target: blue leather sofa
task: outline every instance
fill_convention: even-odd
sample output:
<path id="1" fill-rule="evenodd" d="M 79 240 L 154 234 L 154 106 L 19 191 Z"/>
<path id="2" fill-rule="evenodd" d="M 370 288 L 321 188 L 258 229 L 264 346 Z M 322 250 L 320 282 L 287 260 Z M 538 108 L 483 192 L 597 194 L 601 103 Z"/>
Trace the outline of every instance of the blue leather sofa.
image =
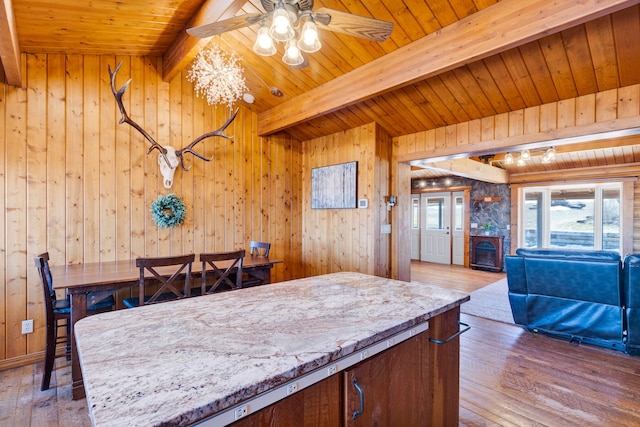
<path id="1" fill-rule="evenodd" d="M 624 291 L 626 281 L 621 256 L 616 252 L 586 250 L 527 249 L 519 248 L 514 255 L 506 255 L 505 262 L 509 291 L 509 298 L 515 323 L 531 331 L 546 333 L 578 342 L 583 342 L 619 350 L 626 350 L 626 317 L 633 316 L 632 323 L 640 325 L 640 290 L 625 296 Z M 636 280 L 640 273 L 640 256 L 633 261 L 635 277 L 627 280 Z M 640 352 L 640 331 L 634 331 L 634 344 Z M 628 308 L 625 314 L 625 300 Z"/>
<path id="2" fill-rule="evenodd" d="M 640 254 L 633 254 L 626 257 L 624 261 L 624 285 L 626 317 L 627 343 L 627 353 L 636 356 L 640 356 Z"/>

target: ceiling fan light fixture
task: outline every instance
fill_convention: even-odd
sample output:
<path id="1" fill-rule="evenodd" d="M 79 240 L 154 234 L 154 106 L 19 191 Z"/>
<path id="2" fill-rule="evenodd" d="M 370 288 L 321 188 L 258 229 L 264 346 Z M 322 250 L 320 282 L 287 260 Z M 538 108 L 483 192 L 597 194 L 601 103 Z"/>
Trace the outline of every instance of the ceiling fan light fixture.
<path id="1" fill-rule="evenodd" d="M 303 51 L 309 53 L 313 53 L 319 51 L 321 47 L 321 44 L 319 40 L 318 35 L 317 27 L 315 23 L 312 19 L 308 19 L 305 23 L 302 29 L 302 33 L 300 38 L 297 43 L 298 48 Z"/>
<path id="2" fill-rule="evenodd" d="M 523 157 L 522 155 L 518 157 L 517 162 L 516 161 L 517 166 L 522 166 L 526 165 L 526 161 Z"/>
<path id="3" fill-rule="evenodd" d="M 269 30 L 266 24 L 264 22 L 259 29 L 257 34 L 256 41 L 253 47 L 253 51 L 258 54 L 264 56 L 273 56 L 276 52 L 276 48 L 272 38 L 269 34 Z"/>
<path id="4" fill-rule="evenodd" d="M 269 30 L 269 35 L 275 40 L 281 42 L 287 42 L 295 37 L 295 32 L 288 12 L 283 3 L 279 2 L 274 11 L 273 14 L 271 26 Z"/>
<path id="5" fill-rule="evenodd" d="M 304 59 L 299 48 L 297 46 L 294 40 L 287 41 L 287 43 L 284 54 L 282 60 L 284 63 L 290 66 L 296 66 L 302 64 L 304 61 Z"/>

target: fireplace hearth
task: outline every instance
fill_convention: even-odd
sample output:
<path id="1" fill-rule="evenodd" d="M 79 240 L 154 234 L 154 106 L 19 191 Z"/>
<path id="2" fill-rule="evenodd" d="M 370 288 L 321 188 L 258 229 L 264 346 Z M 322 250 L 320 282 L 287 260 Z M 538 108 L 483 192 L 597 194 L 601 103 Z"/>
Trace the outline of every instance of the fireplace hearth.
<path id="1" fill-rule="evenodd" d="M 476 235 L 471 237 L 471 261 L 470 265 L 474 269 L 500 272 L 503 268 L 503 236 L 486 236 Z"/>

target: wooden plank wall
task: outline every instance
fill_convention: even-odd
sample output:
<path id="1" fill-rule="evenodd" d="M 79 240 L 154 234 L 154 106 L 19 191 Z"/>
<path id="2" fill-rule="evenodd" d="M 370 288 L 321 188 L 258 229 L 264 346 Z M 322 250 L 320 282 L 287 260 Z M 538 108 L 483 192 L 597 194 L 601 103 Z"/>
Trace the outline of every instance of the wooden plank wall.
<path id="1" fill-rule="evenodd" d="M 110 88 L 107 66 L 123 62 L 117 80 L 118 88 L 131 78 L 132 82 L 123 99 L 130 116 L 162 144 L 182 147 L 199 135 L 221 127 L 227 117 L 226 107 L 212 108 L 196 96 L 185 72 L 168 83 L 163 82 L 159 73 L 162 67 L 161 58 L 76 55 L 23 55 L 24 89 L 0 85 L 0 206 L 3 224 L 0 235 L 0 367 L 8 367 L 29 355 L 41 357 L 44 346 L 44 318 L 42 292 L 33 264 L 33 257 L 44 251 L 50 251 L 52 264 L 75 263 L 222 250 L 247 247 L 250 239 L 272 242 L 271 256 L 285 261 L 274 269 L 272 277 L 275 282 L 301 276 L 301 228 L 300 195 L 302 178 L 300 144 L 287 136 L 264 138 L 257 137 L 257 116 L 243 107 L 227 132 L 233 140 L 208 139 L 197 146 L 197 151 L 216 158 L 209 163 L 187 156 L 192 168 L 189 172 L 177 170 L 172 190 L 164 189 L 158 172 L 157 153 L 145 154 L 149 143 L 127 124 L 118 125 L 120 115 Z M 173 191 L 184 200 L 188 212 L 184 225 L 174 229 L 159 229 L 153 222 L 149 210 L 152 200 Z M 21 321 L 34 318 L 34 334 L 21 335 Z"/>
<path id="2" fill-rule="evenodd" d="M 398 195 L 391 192 L 391 183 L 390 179 L 391 173 L 392 138 L 377 125 L 375 138 L 376 144 L 376 154 L 374 166 L 375 180 L 374 188 L 375 194 L 374 200 L 376 204 L 374 223 L 375 265 L 374 270 L 375 275 L 383 277 L 391 277 L 391 234 L 382 232 L 382 225 L 391 225 L 392 219 L 392 214 L 391 210 L 396 208 L 387 208 L 387 203 L 390 195 Z"/>
<path id="3" fill-rule="evenodd" d="M 640 127 L 640 85 L 638 84 L 555 102 L 427 131 L 394 138 L 393 151 L 394 163 L 405 164 L 410 161 L 463 154 L 489 153 L 493 150 L 506 151 L 530 144 L 534 147 L 548 145 L 551 140 L 558 146 L 557 139 L 579 136 L 608 131 Z M 633 244 L 634 252 L 640 252 L 640 196 L 637 183 L 634 204 Z M 398 262 L 398 276 L 403 278 L 410 267 L 408 262 L 399 256 L 401 250 L 397 247 L 391 257 Z M 398 239 L 407 237 L 410 219 L 407 215 L 400 211 Z M 391 188 L 400 188 L 403 184 L 395 178 Z"/>
<path id="4" fill-rule="evenodd" d="M 302 168 L 303 172 L 302 205 L 302 248 L 304 268 L 304 276 L 308 276 L 343 271 L 354 271 L 388 277 L 390 267 L 389 254 L 390 241 L 388 234 L 380 236 L 380 225 L 389 221 L 384 198 L 389 195 L 389 163 L 391 151 L 390 138 L 374 123 L 307 141 L 302 144 Z M 354 161 L 358 161 L 357 199 L 368 198 L 368 209 L 311 209 L 311 172 L 313 168 Z"/>

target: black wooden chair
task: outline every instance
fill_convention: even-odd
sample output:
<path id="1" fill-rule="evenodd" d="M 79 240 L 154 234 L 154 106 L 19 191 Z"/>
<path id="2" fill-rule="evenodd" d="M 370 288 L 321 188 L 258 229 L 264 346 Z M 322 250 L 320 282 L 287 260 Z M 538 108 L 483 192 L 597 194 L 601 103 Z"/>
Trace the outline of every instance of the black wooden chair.
<path id="1" fill-rule="evenodd" d="M 43 290 L 45 310 L 46 334 L 45 363 L 41 387 L 42 391 L 49 389 L 51 376 L 56 355 L 56 350 L 59 344 L 65 344 L 65 354 L 69 359 L 70 355 L 71 338 L 70 331 L 71 324 L 70 313 L 70 300 L 67 294 L 66 299 L 57 299 L 49 266 L 49 253 L 45 252 L 34 259 Z M 87 300 L 95 302 L 87 307 L 87 314 L 93 314 L 110 311 L 116 305 L 112 293 L 97 292 L 87 294 Z M 64 336 L 58 334 L 58 328 L 65 328 L 66 332 Z"/>
<path id="2" fill-rule="evenodd" d="M 138 296 L 124 299 L 123 303 L 126 307 L 131 308 L 140 306 L 142 300 L 142 305 L 146 305 L 180 299 L 190 296 L 191 285 L 192 281 L 192 264 L 195 259 L 194 253 L 189 255 L 162 257 L 142 258 L 136 258 L 136 267 L 140 269 Z M 147 295 L 148 288 L 159 283 L 160 285 L 154 292 Z M 150 272 L 154 278 L 145 277 L 146 272 Z"/>
<path id="3" fill-rule="evenodd" d="M 250 256 L 259 256 L 263 257 L 268 258 L 271 244 L 267 242 L 254 241 L 250 241 Z M 243 287 L 249 287 L 262 285 L 266 284 L 263 276 L 255 274 L 248 270 L 245 270 L 243 277 Z"/>
<path id="4" fill-rule="evenodd" d="M 245 256 L 245 250 L 237 250 L 237 251 L 214 253 L 208 253 L 200 254 L 200 260 L 202 263 L 202 271 L 201 286 L 199 290 L 195 290 L 196 294 L 204 295 L 227 290 L 235 290 L 243 287 L 242 278 L 243 259 Z"/>
<path id="5" fill-rule="evenodd" d="M 268 257 L 269 255 L 270 248 L 271 244 L 267 242 L 254 241 L 250 241 L 250 255 L 255 256 L 259 256 Z"/>

